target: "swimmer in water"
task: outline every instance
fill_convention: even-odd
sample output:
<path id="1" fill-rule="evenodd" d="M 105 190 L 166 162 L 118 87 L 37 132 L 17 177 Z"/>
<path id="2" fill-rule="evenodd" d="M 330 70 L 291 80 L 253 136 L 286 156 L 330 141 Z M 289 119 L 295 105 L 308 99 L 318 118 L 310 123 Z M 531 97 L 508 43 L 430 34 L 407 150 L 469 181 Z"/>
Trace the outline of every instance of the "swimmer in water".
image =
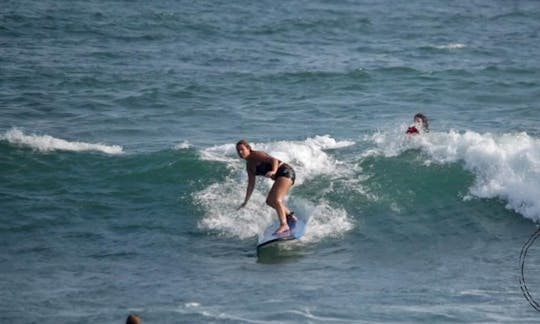
<path id="1" fill-rule="evenodd" d="M 428 121 L 427 117 L 423 114 L 419 113 L 414 116 L 414 124 L 407 128 L 406 134 L 418 134 L 425 133 L 429 132 L 429 128 Z"/>

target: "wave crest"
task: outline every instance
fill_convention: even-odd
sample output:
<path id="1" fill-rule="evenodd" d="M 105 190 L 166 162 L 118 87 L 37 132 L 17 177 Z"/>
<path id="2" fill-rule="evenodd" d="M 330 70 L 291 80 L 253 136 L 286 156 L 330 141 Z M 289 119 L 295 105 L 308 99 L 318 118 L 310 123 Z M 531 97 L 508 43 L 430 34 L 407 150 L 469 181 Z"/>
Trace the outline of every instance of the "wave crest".
<path id="1" fill-rule="evenodd" d="M 366 139 L 376 146 L 366 151 L 364 155 L 383 155 L 388 157 L 395 156 L 409 149 L 418 149 L 427 154 L 426 164 L 433 163 L 439 163 L 443 164 L 459 162 L 463 163 L 465 169 L 475 174 L 475 182 L 469 189 L 469 194 L 474 197 L 485 198 L 498 198 L 504 200 L 507 208 L 515 211 L 536 222 L 540 222 L 540 169 L 540 139 L 534 138 L 525 133 L 516 133 L 499 135 L 488 133 L 481 134 L 471 131 L 460 133 L 454 131 L 444 132 L 434 132 L 427 135 L 410 137 L 401 135 L 397 138 L 395 133 L 377 133 Z"/>

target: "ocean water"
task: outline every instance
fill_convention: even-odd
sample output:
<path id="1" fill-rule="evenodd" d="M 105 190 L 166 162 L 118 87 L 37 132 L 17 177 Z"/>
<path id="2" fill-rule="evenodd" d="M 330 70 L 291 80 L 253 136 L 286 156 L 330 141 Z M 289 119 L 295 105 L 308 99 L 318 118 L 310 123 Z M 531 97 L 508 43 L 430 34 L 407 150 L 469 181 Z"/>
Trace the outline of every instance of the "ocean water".
<path id="1" fill-rule="evenodd" d="M 0 323 L 123 323 L 129 313 L 138 313 L 145 323 L 537 323 L 540 317 L 533 304 L 540 299 L 540 245 L 535 236 L 540 218 L 540 3 L 536 1 L 300 1 L 277 3 L 270 1 L 4 1 L 0 14 Z M 304 239 L 256 255 L 257 236 L 277 217 L 264 201 L 271 182 L 260 178 L 247 208 L 237 210 L 244 197 L 247 180 L 244 163 L 235 154 L 234 143 L 242 139 L 294 166 L 298 178 L 286 201 L 309 224 Z M 416 137 L 403 134 L 417 111 L 428 115 L 431 132 Z"/>

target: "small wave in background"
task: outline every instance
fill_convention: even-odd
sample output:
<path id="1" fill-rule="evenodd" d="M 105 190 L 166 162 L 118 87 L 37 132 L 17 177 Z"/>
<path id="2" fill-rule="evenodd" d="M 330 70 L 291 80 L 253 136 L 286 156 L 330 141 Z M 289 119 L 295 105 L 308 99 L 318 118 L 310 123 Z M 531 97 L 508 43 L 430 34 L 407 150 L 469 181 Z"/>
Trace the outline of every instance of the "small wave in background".
<path id="1" fill-rule="evenodd" d="M 75 152 L 90 151 L 96 151 L 108 154 L 119 154 L 123 153 L 123 148 L 118 145 L 108 145 L 97 143 L 98 144 L 74 141 L 70 141 L 48 135 L 25 134 L 24 132 L 16 128 L 12 128 L 0 136 L 0 140 L 6 141 L 12 144 L 31 148 L 42 152 L 59 151 L 71 151 Z"/>

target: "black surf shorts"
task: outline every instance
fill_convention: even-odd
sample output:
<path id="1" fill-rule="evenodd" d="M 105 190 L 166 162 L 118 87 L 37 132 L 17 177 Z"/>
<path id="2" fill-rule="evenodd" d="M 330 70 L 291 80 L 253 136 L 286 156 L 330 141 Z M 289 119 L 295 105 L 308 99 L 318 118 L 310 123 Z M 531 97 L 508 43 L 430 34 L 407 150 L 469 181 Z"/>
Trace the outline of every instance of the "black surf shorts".
<path id="1" fill-rule="evenodd" d="M 276 180 L 279 177 L 285 177 L 291 179 L 293 183 L 294 184 L 296 177 L 296 176 L 295 172 L 293 168 L 287 164 L 283 163 L 278 169 L 275 176 Z"/>

